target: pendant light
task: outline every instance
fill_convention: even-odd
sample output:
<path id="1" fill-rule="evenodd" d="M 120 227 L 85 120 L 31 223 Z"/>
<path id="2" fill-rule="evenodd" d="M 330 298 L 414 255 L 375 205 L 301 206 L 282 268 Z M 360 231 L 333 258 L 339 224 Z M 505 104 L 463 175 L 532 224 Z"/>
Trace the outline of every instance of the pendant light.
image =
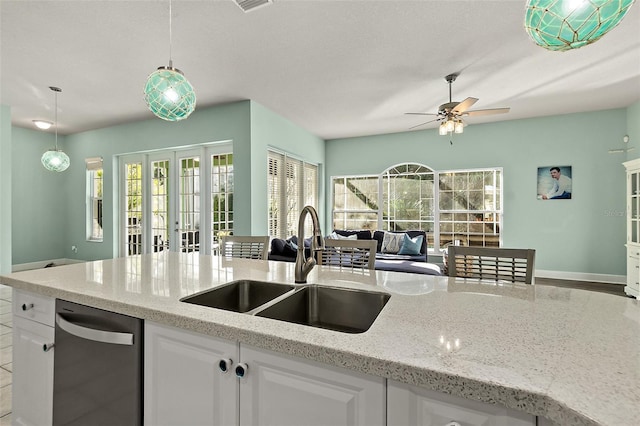
<path id="1" fill-rule="evenodd" d="M 70 166 L 70 160 L 67 154 L 66 154 L 57 146 L 58 136 L 57 114 L 58 110 L 57 97 L 62 90 L 57 87 L 50 86 L 49 88 L 54 92 L 55 102 L 54 124 L 55 134 L 55 148 L 47 151 L 41 156 L 41 161 L 44 167 L 48 170 L 56 172 L 63 172 Z"/>
<path id="2" fill-rule="evenodd" d="M 169 65 L 160 67 L 148 77 L 144 90 L 144 99 L 149 109 L 158 117 L 164 120 L 171 121 L 177 121 L 185 119 L 195 110 L 196 102 L 196 96 L 192 86 L 179 69 L 173 67 L 171 56 L 172 38 L 172 5 L 171 0 L 169 2 Z"/>
<path id="3" fill-rule="evenodd" d="M 602 36 L 615 27 L 624 17 L 635 0 L 528 0 L 525 17 L 525 29 L 533 41 L 538 45 L 546 49 L 554 51 L 564 51 L 576 49 L 599 40 Z"/>

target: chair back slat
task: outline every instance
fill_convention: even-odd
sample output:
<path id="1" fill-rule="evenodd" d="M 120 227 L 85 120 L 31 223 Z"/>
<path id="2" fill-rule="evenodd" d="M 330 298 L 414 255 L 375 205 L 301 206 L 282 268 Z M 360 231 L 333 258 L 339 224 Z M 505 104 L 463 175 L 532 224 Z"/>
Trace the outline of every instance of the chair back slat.
<path id="1" fill-rule="evenodd" d="M 533 284 L 534 280 L 533 276 L 535 256 L 535 249 L 519 249 L 476 247 L 456 246 L 450 245 L 448 249 L 448 266 L 449 276 L 456 277 L 486 279 L 499 281 L 522 282 L 528 284 Z"/>
<path id="2" fill-rule="evenodd" d="M 255 259 L 262 260 L 267 259 L 268 254 L 269 240 L 269 236 L 226 236 L 221 238 L 220 249 L 220 255 L 224 257 Z"/>
<path id="3" fill-rule="evenodd" d="M 322 265 L 337 266 L 350 269 L 374 269 L 377 244 L 377 240 L 358 240 L 336 239 L 325 239 L 325 249 L 318 252 L 318 264 Z"/>

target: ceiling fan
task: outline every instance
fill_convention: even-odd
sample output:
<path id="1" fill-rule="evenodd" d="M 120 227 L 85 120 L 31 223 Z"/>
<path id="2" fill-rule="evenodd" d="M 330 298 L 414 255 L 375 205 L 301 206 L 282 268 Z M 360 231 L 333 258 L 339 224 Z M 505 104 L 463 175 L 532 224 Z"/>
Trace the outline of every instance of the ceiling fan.
<path id="1" fill-rule="evenodd" d="M 446 76 L 445 79 L 449 85 L 449 102 L 440 105 L 437 113 L 408 112 L 407 115 L 417 115 L 436 116 L 436 118 L 409 128 L 413 129 L 435 121 L 441 122 L 439 128 L 439 135 L 445 135 L 455 133 L 463 133 L 463 128 L 465 124 L 462 118 L 468 116 L 477 116 L 506 113 L 509 112 L 510 108 L 499 108 L 475 110 L 467 110 L 479 100 L 470 96 L 461 102 L 456 102 L 452 101 L 452 84 L 459 75 L 454 73 Z"/>

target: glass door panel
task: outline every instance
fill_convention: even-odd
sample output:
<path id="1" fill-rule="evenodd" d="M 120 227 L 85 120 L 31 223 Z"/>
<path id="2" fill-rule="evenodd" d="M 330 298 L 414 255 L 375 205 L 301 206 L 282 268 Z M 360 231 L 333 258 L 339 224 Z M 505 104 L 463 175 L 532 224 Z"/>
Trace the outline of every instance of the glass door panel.
<path id="1" fill-rule="evenodd" d="M 178 230 L 180 246 L 180 251 L 187 252 L 199 251 L 200 207 L 200 156 L 179 157 L 179 183 Z"/>
<path id="2" fill-rule="evenodd" d="M 152 172 L 151 179 L 151 232 L 152 236 L 151 245 L 151 251 L 156 252 L 169 249 L 170 201 L 170 179 L 171 175 L 170 168 L 170 162 L 167 158 L 163 160 L 151 161 L 151 168 Z"/>
<path id="3" fill-rule="evenodd" d="M 124 224 L 125 228 L 124 243 L 124 253 L 126 256 L 142 254 L 143 246 L 143 229 L 142 225 L 143 211 L 142 162 L 131 162 L 124 165 L 125 172 L 124 197 Z"/>
<path id="4" fill-rule="evenodd" d="M 211 208 L 212 212 L 211 219 L 211 238 L 212 250 L 215 251 L 219 243 L 219 237 L 233 230 L 233 193 L 234 189 L 233 180 L 233 154 L 215 154 L 211 156 Z"/>

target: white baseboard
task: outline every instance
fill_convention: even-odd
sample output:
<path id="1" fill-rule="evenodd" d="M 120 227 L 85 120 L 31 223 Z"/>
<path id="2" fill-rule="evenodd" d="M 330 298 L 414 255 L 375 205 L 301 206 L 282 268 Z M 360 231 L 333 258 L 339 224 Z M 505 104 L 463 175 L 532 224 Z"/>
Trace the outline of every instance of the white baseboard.
<path id="1" fill-rule="evenodd" d="M 535 277 L 544 278 L 552 278 L 566 280 L 586 281 L 593 282 L 609 283 L 625 285 L 626 283 L 626 276 L 620 275 L 599 274 L 574 272 L 557 271 L 539 270 L 535 270 Z"/>
<path id="2" fill-rule="evenodd" d="M 84 263 L 84 260 L 71 259 L 65 258 L 58 259 L 53 259 L 41 261 L 19 264 L 12 265 L 12 272 L 17 272 L 29 270 L 40 269 L 44 268 L 50 264 L 54 264 L 51 266 L 59 266 L 67 264 L 78 263 Z"/>

